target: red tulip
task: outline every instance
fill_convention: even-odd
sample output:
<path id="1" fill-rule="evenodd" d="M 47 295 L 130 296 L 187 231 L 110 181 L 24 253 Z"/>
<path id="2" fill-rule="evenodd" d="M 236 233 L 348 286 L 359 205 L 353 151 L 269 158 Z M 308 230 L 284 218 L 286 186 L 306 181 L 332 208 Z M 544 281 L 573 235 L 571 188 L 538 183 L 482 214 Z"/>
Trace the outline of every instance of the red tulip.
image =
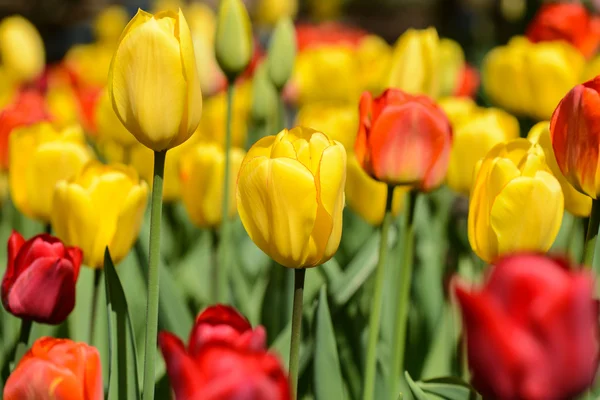
<path id="1" fill-rule="evenodd" d="M 84 343 L 77 343 L 67 339 L 59 339 L 44 337 L 37 340 L 20 361 L 8 379 L 4 389 L 4 400 L 21 400 L 25 399 L 48 400 L 102 400 L 104 396 L 102 377 L 102 370 L 99 353 L 95 348 Z"/>
<path id="2" fill-rule="evenodd" d="M 594 55 L 600 43 L 600 26 L 597 18 L 590 15 L 584 5 L 577 3 L 550 3 L 542 6 L 528 27 L 526 34 L 528 39 L 533 42 L 562 40 L 567 42 L 579 49 L 584 56 L 589 57 Z"/>
<path id="3" fill-rule="evenodd" d="M 31 90 L 20 93 L 14 103 L 6 107 L 0 114 L 0 170 L 7 170 L 9 165 L 8 155 L 9 137 L 10 134 L 16 127 L 30 125 L 34 123 L 49 119 L 49 115 L 46 111 L 45 101 L 42 95 L 35 91 Z"/>
<path id="4" fill-rule="evenodd" d="M 256 400 L 290 400 L 290 387 L 284 371 L 277 357 L 265 350 L 265 329 L 260 326 L 253 330 L 248 321 L 231 307 L 218 305 L 209 308 L 199 315 L 190 336 L 190 342 L 187 348 L 180 339 L 168 332 L 160 332 L 159 337 L 159 344 L 167 366 L 167 372 L 177 400 L 231 400 L 235 399 Z"/>
<path id="5" fill-rule="evenodd" d="M 298 24 L 296 27 L 296 33 L 297 47 L 298 51 L 302 51 L 308 48 L 312 48 L 327 45 L 346 45 L 352 47 L 358 46 L 360 42 L 367 34 L 367 32 L 338 23 L 330 22 L 317 25 L 307 24 Z"/>
<path id="6" fill-rule="evenodd" d="M 356 158 L 364 170 L 377 180 L 393 185 L 412 185 L 424 190 L 432 189 L 440 185 L 444 178 L 448 167 L 452 136 L 450 124 L 444 112 L 428 97 L 420 95 L 411 95 L 396 89 L 389 89 L 374 100 L 369 92 L 363 93 L 360 102 L 360 124 L 355 146 Z"/>
<path id="7" fill-rule="evenodd" d="M 592 384 L 598 365 L 599 347 L 598 304 L 594 299 L 594 282 L 591 274 L 587 271 L 571 269 L 566 261 L 537 254 L 520 254 L 502 258 L 496 262 L 483 288 L 470 291 L 464 286 L 456 285 L 455 290 L 462 312 L 466 334 L 469 366 L 472 372 L 473 384 L 485 398 L 494 399 L 535 400 L 564 400 L 574 398 Z"/>
<path id="8" fill-rule="evenodd" d="M 599 164 L 600 140 L 600 76 L 592 80 L 576 86 L 563 98 L 555 110 L 552 116 L 550 128 L 552 144 L 557 162 L 564 176 L 575 188 L 591 197 L 596 199 L 600 193 L 600 173 L 598 168 Z"/>
<path id="9" fill-rule="evenodd" d="M 473 98 L 475 97 L 480 84 L 480 78 L 477 69 L 465 63 L 458 77 L 458 82 L 457 86 L 455 90 L 454 96 L 459 97 L 468 97 Z"/>
<path id="10" fill-rule="evenodd" d="M 83 254 L 79 248 L 67 247 L 58 239 L 47 234 L 38 235 L 26 241 L 19 233 L 13 232 L 8 241 L 8 263 L 1 287 L 1 299 L 6 310 L 12 314 L 18 317 L 48 324 L 61 324 L 75 307 L 75 289 Z"/>

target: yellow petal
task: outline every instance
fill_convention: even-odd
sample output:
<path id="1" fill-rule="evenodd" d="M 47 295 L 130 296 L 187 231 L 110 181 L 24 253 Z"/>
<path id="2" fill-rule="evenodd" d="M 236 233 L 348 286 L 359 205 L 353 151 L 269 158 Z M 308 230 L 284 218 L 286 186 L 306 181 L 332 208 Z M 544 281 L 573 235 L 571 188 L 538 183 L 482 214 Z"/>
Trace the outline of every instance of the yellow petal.
<path id="1" fill-rule="evenodd" d="M 142 181 L 139 185 L 133 186 L 124 201 L 120 206 L 120 212 L 117 219 L 117 228 L 111 241 L 109 247 L 114 262 L 117 263 L 126 257 L 138 236 L 142 224 L 148 196 L 148 187 L 146 183 Z"/>

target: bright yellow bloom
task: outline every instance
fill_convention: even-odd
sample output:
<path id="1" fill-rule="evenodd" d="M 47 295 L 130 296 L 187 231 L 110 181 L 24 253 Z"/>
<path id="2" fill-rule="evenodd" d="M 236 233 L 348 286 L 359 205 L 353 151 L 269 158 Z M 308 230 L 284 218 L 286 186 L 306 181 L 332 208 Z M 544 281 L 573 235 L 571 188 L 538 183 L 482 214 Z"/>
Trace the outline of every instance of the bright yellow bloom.
<path id="1" fill-rule="evenodd" d="M 274 26 L 280 19 L 287 18 L 294 18 L 298 10 L 298 0 L 259 0 L 256 10 L 256 17 L 258 22 L 265 25 Z"/>
<path id="2" fill-rule="evenodd" d="M 495 104 L 516 114 L 529 116 L 538 119 L 549 119 L 562 97 L 574 86 L 579 83 L 585 62 L 583 55 L 576 49 L 567 43 L 563 42 L 546 42 L 532 43 L 523 37 L 515 37 L 505 46 L 496 47 L 485 58 L 482 70 L 482 82 L 487 95 Z"/>
<path id="3" fill-rule="evenodd" d="M 212 143 L 198 143 L 181 156 L 180 164 L 181 198 L 191 220 L 197 226 L 202 228 L 219 226 L 222 219 L 223 182 L 225 156 L 222 146 Z M 230 192 L 235 191 L 236 178 L 245 155 L 244 151 L 238 148 L 231 148 L 230 153 L 230 164 L 231 168 L 230 181 Z M 237 208 L 235 201 L 230 201 L 228 217 L 235 216 Z"/>
<path id="4" fill-rule="evenodd" d="M 532 127 L 528 134 L 527 139 L 532 142 L 540 145 L 544 152 L 546 161 L 550 169 L 560 184 L 563 192 L 565 207 L 567 211 L 576 216 L 583 217 L 589 216 L 591 211 L 592 199 L 588 196 L 576 190 L 567 180 L 562 173 L 557 163 L 550 137 L 549 122 L 541 122 Z"/>
<path id="5" fill-rule="evenodd" d="M 95 111 L 95 117 L 98 141 L 113 141 L 123 147 L 128 148 L 138 143 L 139 143 L 133 134 L 130 133 L 117 116 L 113 108 L 108 92 L 104 91 L 100 96 Z"/>
<path id="6" fill-rule="evenodd" d="M 478 110 L 478 106 L 471 98 L 465 97 L 445 97 L 438 101 L 439 106 L 444 110 L 453 127 L 457 126 L 465 122 Z"/>
<path id="7" fill-rule="evenodd" d="M 358 107 L 350 105 L 322 102 L 305 104 L 297 114 L 296 125 L 308 127 L 324 133 L 331 139 L 338 141 L 343 145 L 348 152 L 352 151 L 358 130 L 358 122 L 359 116 Z"/>
<path id="8" fill-rule="evenodd" d="M 439 40 L 439 59 L 438 57 L 439 67 L 438 71 L 439 75 L 439 90 L 438 94 L 441 96 L 450 96 L 455 93 L 458 82 L 458 78 L 465 64 L 465 58 L 463 50 L 459 44 L 453 40 L 445 38 Z"/>
<path id="9" fill-rule="evenodd" d="M 447 185 L 457 192 L 468 196 L 473 182 L 474 167 L 478 161 L 484 157 L 496 145 L 519 137 L 520 131 L 518 120 L 514 117 L 502 110 L 493 108 L 475 108 L 468 117 L 464 118 L 461 122 L 453 124 L 453 142 L 447 174 Z"/>
<path id="10" fill-rule="evenodd" d="M 106 85 L 111 62 L 114 52 L 114 48 L 103 43 L 92 43 L 88 44 L 79 44 L 70 48 L 65 57 L 65 62 L 76 74 L 78 79 L 83 80 L 87 85 L 94 86 L 102 86 Z"/>
<path id="11" fill-rule="evenodd" d="M 190 30 L 182 13 L 164 12 L 153 15 L 140 10 L 124 30 L 112 61 L 108 82 L 109 91 L 115 112 L 128 130 L 144 145 L 155 151 L 163 151 L 177 146 L 186 141 L 194 132 L 199 124 L 202 108 L 202 97 Z"/>
<path id="12" fill-rule="evenodd" d="M 389 70 L 392 57 L 392 49 L 383 38 L 375 35 L 368 35 L 361 40 L 356 50 L 356 59 L 359 65 L 359 69 L 360 79 L 363 90 L 367 90 L 377 95 L 381 93 L 385 88 L 385 80 Z"/>
<path id="13" fill-rule="evenodd" d="M 347 168 L 347 177 L 345 190 L 346 202 L 351 209 L 371 225 L 378 226 L 382 223 L 385 213 L 387 193 L 387 184 L 378 181 L 369 176 L 359 164 L 353 153 L 348 153 Z M 411 187 L 405 186 L 395 186 L 392 207 L 392 214 L 397 216 L 403 207 L 405 195 Z"/>
<path id="14" fill-rule="evenodd" d="M 231 82 L 241 73 L 246 69 L 252 58 L 254 50 L 252 30 L 249 15 L 242 0 L 221 0 L 217 20 L 217 24 L 215 36 L 215 55 L 220 67 Z"/>
<path id="15" fill-rule="evenodd" d="M 12 78 L 16 80 L 25 82 L 33 80 L 41 74 L 45 65 L 45 52 L 43 42 L 39 33 L 33 25 L 26 19 L 20 16 L 11 16 L 0 21 L 0 56 L 4 67 Z"/>
<path id="16" fill-rule="evenodd" d="M 54 124 L 60 127 L 65 127 L 80 123 L 79 122 L 80 112 L 80 105 L 73 89 L 70 85 L 59 83 L 57 84 L 49 85 L 46 95 L 46 101 L 50 114 L 52 115 Z"/>
<path id="17" fill-rule="evenodd" d="M 110 46 L 116 44 L 123 30 L 127 25 L 129 18 L 127 10 L 123 5 L 114 4 L 105 8 L 99 13 L 94 22 L 94 30 L 96 38 L 98 41 Z"/>
<path id="18" fill-rule="evenodd" d="M 438 72 L 439 64 L 439 38 L 435 28 L 429 28 L 424 30 L 409 29 L 398 39 L 394 47 L 388 82 L 389 87 L 397 88 L 412 94 L 424 94 L 436 98 L 439 92 Z"/>
<path id="19" fill-rule="evenodd" d="M 16 207 L 23 213 L 42 222 L 50 221 L 54 188 L 58 181 L 71 179 L 79 173 L 87 162 L 93 158 L 92 152 L 87 146 L 82 129 L 78 126 L 72 126 L 63 130 L 57 130 L 49 123 L 43 122 L 14 130 L 10 136 L 10 163 L 9 176 L 11 197 Z"/>
<path id="20" fill-rule="evenodd" d="M 141 181 L 133 168 L 117 164 L 111 165 L 103 165 L 99 163 L 89 163 L 77 177 L 70 181 L 60 181 L 56 186 L 54 192 L 53 209 L 51 221 L 57 236 L 70 246 L 80 247 L 83 251 L 85 264 L 93 268 L 103 268 L 104 249 L 108 246 L 115 264 L 121 261 L 128 253 L 140 231 L 148 196 L 148 185 Z"/>
<path id="21" fill-rule="evenodd" d="M 517 251 L 547 251 L 553 243 L 559 231 L 564 211 L 564 199 L 560 184 L 550 171 L 546 163 L 543 148 L 524 139 L 517 139 L 495 146 L 476 167 L 476 175 L 471 195 L 468 219 L 468 237 L 473 251 L 486 262 L 491 262 L 500 255 Z"/>
<path id="22" fill-rule="evenodd" d="M 342 229 L 342 214 L 344 203 L 344 187 L 346 179 L 346 152 L 340 143 L 330 140 L 326 135 L 308 128 L 298 127 L 289 131 L 284 129 L 278 135 L 265 137 L 253 145 L 244 159 L 238 176 L 237 197 L 238 212 L 244 227 L 255 244 L 277 262 L 289 268 L 313 267 L 322 264 L 333 256 L 339 245 Z"/>

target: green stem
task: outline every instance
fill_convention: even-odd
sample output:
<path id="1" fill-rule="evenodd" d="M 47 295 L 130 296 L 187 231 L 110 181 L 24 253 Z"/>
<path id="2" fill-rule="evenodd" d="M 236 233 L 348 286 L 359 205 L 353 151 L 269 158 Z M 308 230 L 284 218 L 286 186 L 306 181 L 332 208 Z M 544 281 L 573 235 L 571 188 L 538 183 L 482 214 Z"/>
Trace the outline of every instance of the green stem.
<path id="1" fill-rule="evenodd" d="M 230 80 L 227 90 L 227 106 L 226 129 L 225 143 L 224 147 L 225 161 L 223 184 L 223 193 L 221 215 L 221 226 L 219 242 L 219 260 L 217 270 L 217 293 L 216 297 L 219 303 L 227 303 L 229 298 L 228 293 L 228 283 L 229 261 L 230 254 L 232 250 L 229 245 L 229 220 L 228 216 L 229 212 L 230 192 L 230 158 L 232 121 L 234 86 L 234 82 Z"/>
<path id="2" fill-rule="evenodd" d="M 584 250 L 584 256 L 583 263 L 589 268 L 593 268 L 594 255 L 595 251 L 598 232 L 600 225 L 600 200 L 593 200 L 591 214 L 589 218 L 589 222 L 585 241 Z"/>
<path id="3" fill-rule="evenodd" d="M 90 314 L 88 338 L 88 344 L 92 345 L 94 337 L 97 308 L 99 286 L 102 274 L 102 269 L 98 268 L 94 270 L 94 278 L 92 292 L 91 307 Z"/>
<path id="4" fill-rule="evenodd" d="M 46 223 L 44 227 L 44 233 L 49 234 L 51 235 L 52 233 L 52 227 L 50 223 Z"/>
<path id="5" fill-rule="evenodd" d="M 378 264 L 376 269 L 374 294 L 373 299 L 373 306 L 369 320 L 369 329 L 367 350 L 365 364 L 365 379 L 363 395 L 363 400 L 372 400 L 374 397 L 374 391 L 376 371 L 377 351 L 377 345 L 378 341 L 382 308 L 383 292 L 386 258 L 388 247 L 387 241 L 389 228 L 393 217 L 391 212 L 393 196 L 393 187 L 388 187 L 385 216 L 381 228 L 381 233 Z"/>
<path id="6" fill-rule="evenodd" d="M 281 92 L 279 92 L 278 97 L 278 111 L 277 122 L 278 128 L 276 133 L 277 133 L 286 128 L 287 128 L 287 122 L 286 117 L 285 106 Z"/>
<path id="7" fill-rule="evenodd" d="M 218 282 L 219 276 L 219 262 L 218 258 L 219 242 L 219 238 L 218 233 L 216 229 L 211 229 L 211 242 L 212 246 L 211 253 L 211 278 L 212 282 Z M 219 296 L 218 285 L 214 284 L 211 287 L 210 297 L 215 304 L 219 302 Z"/>
<path id="8" fill-rule="evenodd" d="M 414 238 L 414 219 L 417 191 L 411 190 L 408 195 L 405 207 L 403 255 L 404 254 L 398 285 L 400 289 L 395 318 L 395 339 L 393 343 L 392 360 L 390 379 L 390 399 L 396 400 L 399 394 L 398 387 L 399 379 L 404 367 L 404 362 L 408 308 L 410 301 L 410 290 L 412 278 L 413 264 Z"/>
<path id="9" fill-rule="evenodd" d="M 299 354 L 299 350 L 301 338 L 302 309 L 303 305 L 303 295 L 306 270 L 304 268 L 294 269 L 294 292 L 293 301 L 292 326 L 290 346 L 289 369 L 289 375 L 292 393 L 292 399 L 296 399 L 298 378 Z"/>
<path id="10" fill-rule="evenodd" d="M 21 325 L 20 330 L 19 339 L 15 348 L 14 355 L 14 365 L 16 366 L 17 364 L 26 352 L 28 348 L 28 344 L 32 328 L 33 321 L 26 319 L 21 319 Z"/>
<path id="11" fill-rule="evenodd" d="M 159 269 L 160 247 L 160 229 L 162 209 L 162 200 L 164 167 L 166 155 L 166 151 L 158 152 L 154 151 L 154 172 L 152 194 L 149 250 L 149 257 L 146 320 L 145 356 L 144 365 L 143 400 L 153 400 L 154 396 L 155 374 L 155 359 L 157 344 L 157 339 L 159 296 Z"/>

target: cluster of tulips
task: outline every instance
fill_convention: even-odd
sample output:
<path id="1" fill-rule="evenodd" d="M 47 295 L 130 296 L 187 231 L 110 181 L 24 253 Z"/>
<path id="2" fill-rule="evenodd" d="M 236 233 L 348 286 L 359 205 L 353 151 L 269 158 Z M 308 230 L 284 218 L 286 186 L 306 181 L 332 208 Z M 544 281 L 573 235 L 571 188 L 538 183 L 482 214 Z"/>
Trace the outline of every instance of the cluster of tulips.
<path id="1" fill-rule="evenodd" d="M 600 90 L 600 20 L 580 4 L 548 4 L 539 10 L 524 35 L 488 52 L 480 72 L 468 63 L 458 42 L 439 37 L 435 28 L 406 30 L 392 46 L 378 36 L 336 23 L 293 24 L 294 1 L 260 1 L 255 30 L 242 0 L 221 0 L 217 13 L 206 4 L 157 4 L 155 14 L 139 10 L 132 19 L 124 8 L 112 5 L 95 18 L 95 42 L 72 47 L 59 64 L 46 66 L 42 38 L 27 20 L 17 15 L 0 20 L 0 231 L 9 235 L 1 289 L 0 386 L 5 400 L 177 399 L 182 400 L 394 399 L 403 398 L 562 400 L 599 394 L 594 386 L 600 354 L 600 335 L 597 281 L 600 259 L 594 256 L 600 222 Z M 127 276 L 129 253 L 134 253 L 142 278 Z M 147 308 L 143 317 L 130 310 L 141 298 Z M 89 272 L 90 284 L 82 290 L 81 277 Z M 196 255 L 205 242 L 210 251 Z M 559 232 L 567 239 L 557 246 Z M 177 336 L 189 335 L 187 345 Z"/>

